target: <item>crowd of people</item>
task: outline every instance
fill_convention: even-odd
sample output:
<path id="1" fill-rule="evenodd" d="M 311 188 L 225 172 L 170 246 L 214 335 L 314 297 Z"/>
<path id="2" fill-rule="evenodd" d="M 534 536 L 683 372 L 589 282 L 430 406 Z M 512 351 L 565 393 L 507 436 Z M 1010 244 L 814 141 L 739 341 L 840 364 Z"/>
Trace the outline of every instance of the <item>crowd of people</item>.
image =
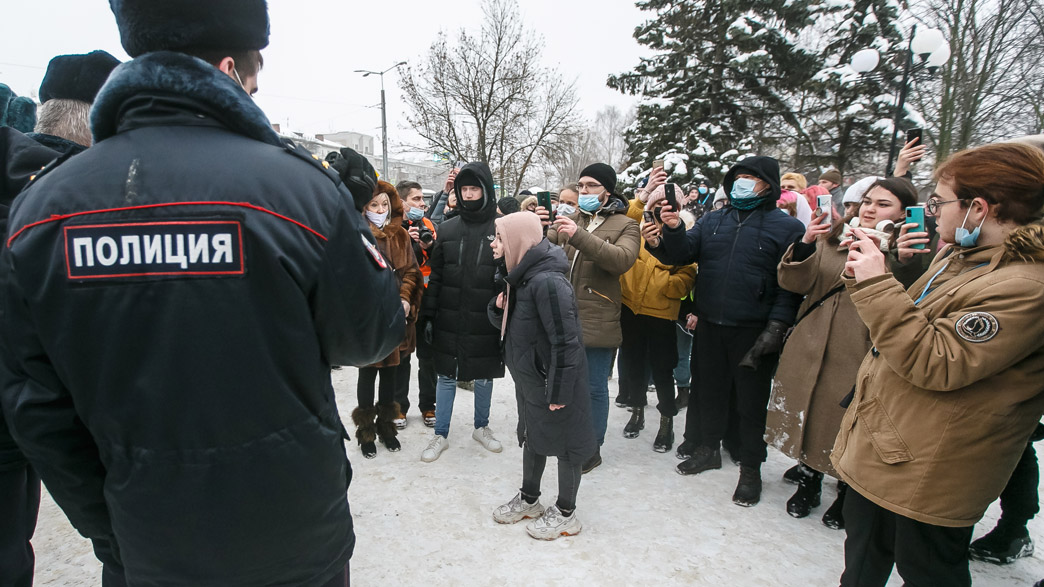
<path id="1" fill-rule="evenodd" d="M 111 0 L 128 63 L 102 52 L 55 57 L 40 89 L 41 107 L 0 87 L 0 146 L 6 235 L 0 261 L 0 509 L 0 580 L 19 587 L 33 584 L 32 538 L 43 483 L 104 565 L 103 584 L 347 585 L 355 535 L 346 495 L 353 474 L 344 443 L 353 438 L 365 459 L 406 448 L 434 468 L 447 443 L 457 389 L 474 391 L 473 440 L 488 452 L 504 450 L 489 423 L 494 383 L 509 371 L 515 392 L 523 473 L 516 495 L 490 513 L 498 524 L 526 522 L 528 535 L 545 541 L 581 533 L 580 480 L 598 470 L 607 433 L 642 438 L 651 390 L 659 417 L 651 449 L 677 454 L 676 473 L 693 476 L 722 467 L 722 450 L 740 467 L 732 502 L 755 507 L 770 444 L 796 461 L 783 477 L 797 486 L 786 511 L 801 519 L 820 506 L 825 478 L 836 479 L 838 492 L 821 521 L 846 532 L 843 586 L 885 585 L 894 567 L 910 585 L 970 585 L 969 557 L 1004 564 L 1033 551 L 1025 523 L 1038 512 L 1034 443 L 1044 426 L 1044 142 L 1038 137 L 968 149 L 939 162 L 931 195 L 922 203 L 908 171 L 926 152 L 916 140 L 904 145 L 894 175 L 846 181 L 836 169 L 821 173 L 815 185 L 769 156 L 750 156 L 730 167 L 717 190 L 705 180 L 683 188 L 657 165 L 636 185 L 622 185 L 612 165 L 593 163 L 555 193 L 500 196 L 486 162 L 457 165 L 430 204 L 416 181 L 380 181 L 366 159 L 347 147 L 322 160 L 277 136 L 250 96 L 256 89 L 269 29 L 264 1 L 227 4 L 183 1 L 185 10 L 159 14 L 144 0 Z M 330 370 L 359 367 L 351 436 L 334 401 Z M 403 447 L 398 438 L 414 408 L 433 435 L 424 447 Z M 972 528 L 999 496 L 1003 514 L 995 530 L 972 543 Z M 541 504 L 541 481 L 548 456 L 558 460 L 556 501 Z M 623 430 L 607 429 L 612 402 L 631 413 Z M 676 444 L 675 419 L 684 409 L 684 435 Z M 239 160 L 239 173 L 229 174 L 224 162 Z M 414 372 L 420 396 L 410 402 Z M 614 372 L 619 394 L 609 402 Z"/>

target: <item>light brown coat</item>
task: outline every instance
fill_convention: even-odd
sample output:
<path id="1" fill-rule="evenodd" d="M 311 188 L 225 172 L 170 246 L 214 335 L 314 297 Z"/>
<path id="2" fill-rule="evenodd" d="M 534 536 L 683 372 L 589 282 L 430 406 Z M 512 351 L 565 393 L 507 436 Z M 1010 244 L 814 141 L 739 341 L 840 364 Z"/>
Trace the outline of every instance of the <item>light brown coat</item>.
<path id="1" fill-rule="evenodd" d="M 855 396 L 844 416 L 831 458 L 836 471 L 854 490 L 887 510 L 929 524 L 960 528 L 975 524 L 1002 491 L 1044 409 L 1044 226 L 1018 228 L 1003 245 L 966 249 L 954 248 L 948 257 L 937 259 L 908 292 L 890 275 L 846 283 L 856 309 L 868 327 L 875 350 L 868 354 L 859 370 Z M 929 293 L 918 306 L 914 303 L 937 273 Z"/>

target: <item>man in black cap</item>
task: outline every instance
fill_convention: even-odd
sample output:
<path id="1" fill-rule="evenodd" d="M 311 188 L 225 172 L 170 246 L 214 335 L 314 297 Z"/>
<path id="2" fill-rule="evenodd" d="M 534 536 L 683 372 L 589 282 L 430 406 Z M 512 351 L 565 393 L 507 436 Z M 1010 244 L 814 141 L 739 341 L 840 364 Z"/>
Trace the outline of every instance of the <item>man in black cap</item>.
<path id="1" fill-rule="evenodd" d="M 697 408 L 688 412 L 685 440 L 677 449 L 678 457 L 685 459 L 676 469 L 685 475 L 721 468 L 720 447 L 729 423 L 730 401 L 732 393 L 739 416 L 739 447 L 730 447 L 733 459 L 740 458 L 740 478 L 732 500 L 738 505 L 750 507 L 759 503 L 761 491 L 760 467 L 767 457 L 764 433 L 771 380 L 786 329 L 793 323 L 801 297 L 778 287 L 777 266 L 787 249 L 805 230 L 801 222 L 775 207 L 781 192 L 778 162 L 774 158 L 757 156 L 744 159 L 729 170 L 722 183 L 730 205 L 707 213 L 687 232 L 676 211 L 662 211 L 663 226 L 662 235 L 646 235 L 647 248 L 663 263 L 674 265 L 699 264 L 696 288 L 697 323 L 694 343 L 699 349 L 690 404 Z"/>
<path id="2" fill-rule="evenodd" d="M 622 295 L 619 278 L 630 269 L 638 257 L 640 242 L 638 223 L 626 215 L 628 202 L 616 194 L 617 172 L 605 163 L 595 163 L 583 169 L 576 187 L 578 194 L 578 210 L 571 216 L 559 214 L 546 235 L 551 242 L 563 246 L 571 264 L 570 279 L 576 294 L 588 367 L 592 422 L 599 447 L 604 443 L 609 409 L 608 377 L 616 352 L 622 341 L 620 322 Z M 602 463 L 600 449 L 581 466 L 584 474 Z"/>
<path id="3" fill-rule="evenodd" d="M 346 492 L 351 476 L 330 377 L 330 365 L 369 365 L 399 347 L 406 326 L 395 280 L 352 200 L 368 201 L 376 182 L 371 168 L 357 167 L 348 153 L 342 178 L 300 148 L 280 140 L 250 96 L 269 34 L 265 1 L 111 0 L 125 50 L 135 59 L 115 69 L 90 110 L 94 147 L 40 173 L 11 207 L 9 238 L 0 254 L 0 326 L 3 330 L 0 399 L 14 438 L 80 534 L 113 545 L 103 557 L 106 573 L 123 567 L 129 585 L 345 585 L 355 538 Z"/>
<path id="4" fill-rule="evenodd" d="M 89 111 L 99 91 L 111 72 L 121 62 L 105 51 L 98 50 L 87 54 L 58 56 L 51 59 L 39 90 L 40 105 L 35 132 L 28 136 L 44 145 L 61 153 L 78 153 L 90 146 L 92 142 L 89 124 Z"/>

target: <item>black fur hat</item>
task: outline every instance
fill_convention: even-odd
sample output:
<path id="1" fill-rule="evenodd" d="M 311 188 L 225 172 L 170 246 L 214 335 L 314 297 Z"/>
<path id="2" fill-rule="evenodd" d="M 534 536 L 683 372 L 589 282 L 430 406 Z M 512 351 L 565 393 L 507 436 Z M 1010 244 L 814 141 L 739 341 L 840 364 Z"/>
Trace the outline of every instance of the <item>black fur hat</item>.
<path id="1" fill-rule="evenodd" d="M 164 50 L 183 51 L 188 49 L 259 50 L 267 46 L 269 37 L 269 25 L 266 0 L 109 0 L 111 9 L 116 17 L 123 47 L 132 58 L 148 52 Z"/>
<path id="2" fill-rule="evenodd" d="M 120 62 L 110 54 L 100 49 L 87 54 L 62 55 L 54 57 L 49 64 L 44 78 L 39 89 L 39 98 L 42 103 L 55 98 L 77 100 L 91 104 L 111 72 Z"/>

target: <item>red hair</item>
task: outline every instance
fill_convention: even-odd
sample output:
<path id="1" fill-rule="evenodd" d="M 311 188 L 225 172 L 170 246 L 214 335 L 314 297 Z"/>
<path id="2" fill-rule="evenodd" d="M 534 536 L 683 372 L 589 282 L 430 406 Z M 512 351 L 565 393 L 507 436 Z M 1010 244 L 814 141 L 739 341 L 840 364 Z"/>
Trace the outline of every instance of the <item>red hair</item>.
<path id="1" fill-rule="evenodd" d="M 1044 205 L 1044 152 L 1031 146 L 1015 143 L 998 143 L 961 151 L 948 158 L 934 173 L 935 181 L 945 181 L 951 184 L 963 208 L 978 196 L 990 203 L 998 221 L 1010 221 L 1023 226 L 1040 219 Z"/>

